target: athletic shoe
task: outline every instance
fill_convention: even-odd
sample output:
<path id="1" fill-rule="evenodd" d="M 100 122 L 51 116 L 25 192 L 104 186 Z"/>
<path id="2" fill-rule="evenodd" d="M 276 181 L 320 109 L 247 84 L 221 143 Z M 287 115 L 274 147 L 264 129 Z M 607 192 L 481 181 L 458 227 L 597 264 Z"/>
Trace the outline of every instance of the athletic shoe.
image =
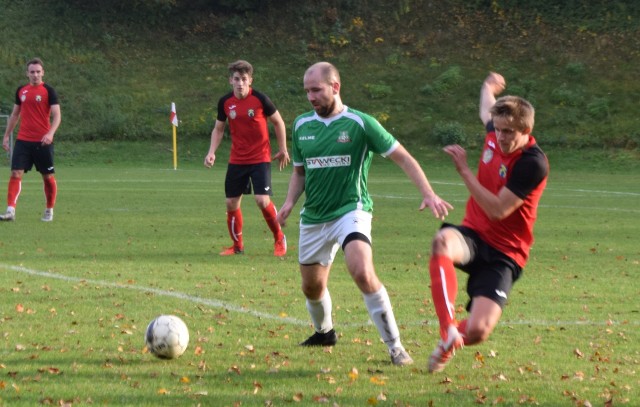
<path id="1" fill-rule="evenodd" d="M 332 329 L 326 333 L 322 333 L 316 332 L 306 340 L 299 345 L 301 346 L 334 346 L 337 342 L 337 336 L 334 329 Z"/>
<path id="2" fill-rule="evenodd" d="M 414 363 L 413 359 L 409 355 L 403 347 L 397 347 L 390 350 L 389 351 L 392 363 L 397 366 L 401 366 L 410 365 Z"/>
<path id="3" fill-rule="evenodd" d="M 46 222 L 51 222 L 53 219 L 53 208 L 46 208 L 41 219 L 41 221 Z"/>
<path id="4" fill-rule="evenodd" d="M 436 348 L 430 356 L 428 364 L 428 370 L 430 373 L 443 371 L 446 366 L 454 355 L 456 350 L 462 348 L 464 344 L 464 341 L 462 336 L 454 325 L 450 325 L 448 329 L 447 340 L 445 341 L 440 340 Z"/>
<path id="5" fill-rule="evenodd" d="M 0 215 L 0 221 L 14 221 L 15 219 L 15 211 L 7 210 L 8 211 L 4 214 Z"/>
<path id="6" fill-rule="evenodd" d="M 225 256 L 240 255 L 244 254 L 244 250 L 235 246 L 232 246 L 225 249 L 221 252 L 218 254 L 221 256 Z"/>
<path id="7" fill-rule="evenodd" d="M 287 251 L 287 246 L 286 237 L 284 234 L 282 238 L 274 243 L 274 256 L 281 257 L 285 256 Z"/>

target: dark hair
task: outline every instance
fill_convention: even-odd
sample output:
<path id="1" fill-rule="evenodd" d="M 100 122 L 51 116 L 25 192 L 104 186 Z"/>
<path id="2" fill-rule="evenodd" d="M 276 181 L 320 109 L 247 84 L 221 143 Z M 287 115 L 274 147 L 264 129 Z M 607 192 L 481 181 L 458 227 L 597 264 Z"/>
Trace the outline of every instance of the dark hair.
<path id="1" fill-rule="evenodd" d="M 44 67 L 43 63 L 41 59 L 36 57 L 37 58 L 33 58 L 27 62 L 26 66 L 27 68 L 31 65 L 39 65 L 43 67 L 44 69 Z"/>
<path id="2" fill-rule="evenodd" d="M 228 65 L 229 75 L 233 77 L 233 74 L 237 72 L 241 74 L 248 74 L 249 77 L 252 77 L 253 73 L 253 69 L 252 65 L 248 62 L 244 60 L 240 60 L 233 62 Z"/>

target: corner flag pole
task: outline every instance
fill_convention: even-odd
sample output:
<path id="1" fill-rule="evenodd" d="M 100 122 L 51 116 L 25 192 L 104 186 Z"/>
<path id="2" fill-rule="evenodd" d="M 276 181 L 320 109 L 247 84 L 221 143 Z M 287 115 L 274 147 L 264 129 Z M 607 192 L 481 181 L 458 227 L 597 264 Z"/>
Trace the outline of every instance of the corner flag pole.
<path id="1" fill-rule="evenodd" d="M 174 170 L 178 169 L 177 168 L 177 133 L 178 119 L 177 117 L 175 103 L 171 102 L 171 109 L 170 120 L 172 125 L 173 135 L 173 162 Z"/>

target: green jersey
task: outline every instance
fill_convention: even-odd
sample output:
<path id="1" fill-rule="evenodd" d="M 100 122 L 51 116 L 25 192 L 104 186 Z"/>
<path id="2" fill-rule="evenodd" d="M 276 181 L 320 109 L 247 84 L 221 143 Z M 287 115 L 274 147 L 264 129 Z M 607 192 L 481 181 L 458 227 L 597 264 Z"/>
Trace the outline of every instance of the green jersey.
<path id="1" fill-rule="evenodd" d="M 292 154 L 294 166 L 305 166 L 305 193 L 306 197 L 301 214 L 302 223 L 313 224 L 328 222 L 356 209 L 372 212 L 373 204 L 367 188 L 368 173 L 374 153 L 386 156 L 395 150 L 399 143 L 389 132 L 385 130 L 374 117 L 345 106 L 339 115 L 329 118 L 322 118 L 313 111 L 298 116 L 294 121 L 292 139 Z"/>

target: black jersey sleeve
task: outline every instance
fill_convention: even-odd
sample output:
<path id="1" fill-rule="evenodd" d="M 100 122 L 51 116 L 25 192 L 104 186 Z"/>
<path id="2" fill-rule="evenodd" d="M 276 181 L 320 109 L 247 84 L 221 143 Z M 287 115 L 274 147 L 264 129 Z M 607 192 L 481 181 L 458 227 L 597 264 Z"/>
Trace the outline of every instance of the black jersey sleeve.
<path id="1" fill-rule="evenodd" d="M 217 111 L 217 117 L 216 117 L 218 121 L 224 122 L 227 120 L 227 116 L 224 107 L 225 103 L 233 94 L 234 93 L 230 92 L 229 93 L 220 98 L 218 102 Z"/>
<path id="2" fill-rule="evenodd" d="M 22 103 L 22 102 L 19 95 L 21 90 L 23 86 L 21 86 L 16 89 L 14 103 L 17 105 L 21 105 Z"/>
<path id="3" fill-rule="evenodd" d="M 514 165 L 506 185 L 508 189 L 521 199 L 523 199 L 540 184 L 548 174 L 549 170 L 548 160 L 542 150 L 536 144 L 523 152 L 522 155 Z"/>
<path id="4" fill-rule="evenodd" d="M 489 120 L 486 124 L 485 128 L 486 132 L 486 133 L 490 133 L 495 131 L 495 129 L 494 125 L 493 120 Z"/>
<path id="5" fill-rule="evenodd" d="M 50 86 L 45 83 L 44 86 L 47 91 L 49 104 L 50 106 L 54 105 L 58 105 L 59 103 L 58 95 L 54 88 Z"/>
<path id="6" fill-rule="evenodd" d="M 264 114 L 267 118 L 268 117 L 274 114 L 277 110 L 275 104 L 272 102 L 268 96 L 254 89 L 253 90 L 253 95 L 260 100 L 261 103 L 263 107 Z"/>

